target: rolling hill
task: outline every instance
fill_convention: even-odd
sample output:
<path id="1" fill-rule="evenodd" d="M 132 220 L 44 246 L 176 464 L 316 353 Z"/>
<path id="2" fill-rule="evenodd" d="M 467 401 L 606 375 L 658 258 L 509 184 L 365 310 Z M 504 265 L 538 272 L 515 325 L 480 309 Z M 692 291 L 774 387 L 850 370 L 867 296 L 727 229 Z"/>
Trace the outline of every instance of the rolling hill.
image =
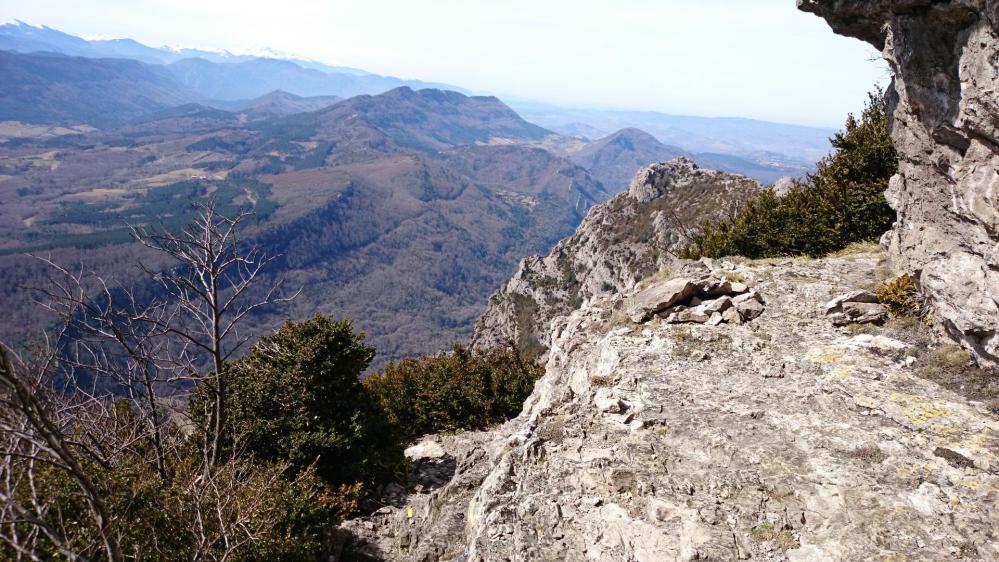
<path id="1" fill-rule="evenodd" d="M 102 127 L 119 125 L 155 111 L 180 105 L 194 100 L 196 96 L 175 81 L 170 73 L 163 68 L 125 59 L 94 59 L 50 53 L 24 54 L 0 51 L 0 73 L 3 77 L 0 87 L 0 121 L 73 125 L 84 124 Z"/>
<path id="2" fill-rule="evenodd" d="M 0 284 L 40 279 L 39 266 L 18 255 L 27 249 L 85 263 L 124 280 L 141 250 L 130 243 L 122 223 L 180 225 L 193 214 L 192 203 L 214 197 L 225 210 L 252 207 L 258 215 L 246 234 L 278 259 L 272 272 L 303 292 L 291 306 L 254 317 L 252 333 L 269 331 L 286 318 L 301 318 L 320 311 L 354 319 L 380 351 L 378 362 L 441 349 L 467 337 L 488 295 L 525 255 L 542 252 L 573 231 L 588 209 L 611 195 L 581 167 L 529 144 L 550 133 L 529 123 L 493 97 L 467 97 L 457 93 L 403 88 L 382 95 L 357 97 L 317 111 L 247 123 L 234 113 L 193 104 L 164 111 L 124 127 L 59 139 L 0 146 Z M 17 330 L 16 337 L 38 317 L 21 291 L 0 294 Z"/>
<path id="3" fill-rule="evenodd" d="M 609 188 L 616 192 L 626 189 L 638 169 L 655 162 L 663 162 L 687 154 L 681 149 L 663 144 L 650 134 L 635 128 L 626 128 L 587 144 L 577 151 L 570 153 L 570 159 L 575 163 L 591 171 L 595 178 Z"/>

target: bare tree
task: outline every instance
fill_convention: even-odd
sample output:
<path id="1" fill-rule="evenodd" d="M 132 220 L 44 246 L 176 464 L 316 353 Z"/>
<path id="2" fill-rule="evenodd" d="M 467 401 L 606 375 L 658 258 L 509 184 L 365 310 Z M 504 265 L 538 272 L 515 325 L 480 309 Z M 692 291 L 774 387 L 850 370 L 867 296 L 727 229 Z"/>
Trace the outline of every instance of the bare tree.
<path id="1" fill-rule="evenodd" d="M 286 465 L 277 464 L 261 468 L 252 457 L 239 453 L 213 466 L 183 470 L 174 481 L 161 483 L 163 492 L 154 508 L 176 527 L 143 526 L 138 532 L 134 526 L 148 518 L 130 519 L 129 501 L 113 503 L 114 491 L 95 480 L 96 470 L 131 473 L 136 443 L 148 438 L 143 424 L 112 400 L 98 398 L 91 392 L 64 392 L 59 385 L 67 376 L 52 346 L 47 346 L 37 359 L 26 360 L 0 345 L 0 543 L 18 560 L 47 561 L 53 553 L 72 561 L 176 560 L 185 559 L 195 562 L 223 562 L 232 558 L 240 549 L 274 532 L 281 514 L 273 490 L 281 485 Z M 70 481 L 90 520 L 81 520 L 65 512 L 68 505 L 48 488 L 65 477 Z M 167 454 L 174 464 L 180 462 L 174 449 Z M 168 551 L 162 545 L 178 545 Z M 53 470 L 63 476 L 52 477 Z M 185 537 L 178 544 L 177 535 Z"/>
<path id="2" fill-rule="evenodd" d="M 178 389 L 172 383 L 180 367 L 172 357 L 171 340 L 163 337 L 159 325 L 170 323 L 170 311 L 164 302 L 156 300 L 140 305 L 133 289 L 114 286 L 100 275 L 80 269 L 71 271 L 43 258 L 39 258 L 51 267 L 47 285 L 35 289 L 40 305 L 54 313 L 73 333 L 73 339 L 64 342 L 61 360 L 66 364 L 104 381 L 105 392 L 128 398 L 138 417 L 148 428 L 155 463 L 161 479 L 168 480 L 163 426 L 166 418 L 161 393 L 175 394 Z"/>
<path id="3" fill-rule="evenodd" d="M 65 472 L 72 480 L 85 504 L 104 553 L 109 561 L 118 562 L 124 559 L 116 527 L 117 522 L 86 465 L 88 461 L 103 464 L 106 452 L 85 443 L 86 435 L 79 433 L 88 419 L 87 410 L 100 406 L 86 394 L 69 396 L 58 391 L 53 384 L 59 364 L 57 354 L 49 345 L 34 361 L 26 361 L 0 344 L 0 460 L 0 540 L 28 559 L 38 559 L 37 544 L 41 535 L 70 560 L 86 559 L 78 545 L 73 547 L 66 529 L 68 524 L 50 503 L 50 498 L 38 491 L 36 476 L 41 463 Z"/>
<path id="4" fill-rule="evenodd" d="M 285 301 L 280 282 L 259 288 L 262 268 L 272 260 L 255 247 L 242 243 L 237 229 L 250 213 L 225 218 L 209 202 L 190 226 L 176 235 L 163 229 L 131 228 L 136 241 L 177 260 L 175 266 L 163 272 L 141 267 L 154 285 L 151 298 L 80 268 L 72 271 L 45 259 L 52 273 L 47 286 L 37 289 L 38 301 L 60 319 L 59 327 L 28 360 L 0 344 L 0 543 L 19 560 L 41 560 L 55 553 L 71 560 L 175 559 L 179 556 L 194 561 L 227 560 L 245 545 L 273 531 L 278 515 L 268 489 L 280 484 L 284 467 L 277 465 L 262 469 L 237 449 L 238 437 L 230 446 L 231 454 L 222 458 L 220 448 L 226 429 L 224 365 L 250 338 L 238 328 L 247 315 L 267 305 Z M 103 471 L 127 479 L 143 461 L 150 461 L 159 475 L 160 505 L 151 507 L 182 526 L 173 533 L 185 533 L 184 552 L 163 552 L 160 544 L 175 544 L 177 539 L 151 527 L 138 535 L 124 529 L 131 504 L 120 505 L 107 481 L 95 477 Z M 179 454 L 181 431 L 168 417 L 164 397 L 192 384 L 201 385 L 206 401 L 203 453 L 193 466 Z M 84 506 L 87 520 L 73 520 L 49 488 L 54 481 L 72 483 L 76 505 Z"/>
<path id="5" fill-rule="evenodd" d="M 252 213 L 243 211 L 231 218 L 216 212 L 214 201 L 201 205 L 201 212 L 190 225 L 177 235 L 162 229 L 132 227 L 131 232 L 136 242 L 172 257 L 177 263 L 176 267 L 160 272 L 145 270 L 161 287 L 171 308 L 169 313 L 143 316 L 142 321 L 152 324 L 164 335 L 178 338 L 181 347 L 174 349 L 175 359 L 185 361 L 188 367 L 186 376 L 202 384 L 209 399 L 206 403 L 207 417 L 205 456 L 205 467 L 214 466 L 218 460 L 226 424 L 224 364 L 249 340 L 249 335 L 239 333 L 239 324 L 252 312 L 266 306 L 290 300 L 296 295 L 281 296 L 282 282 L 278 281 L 262 291 L 256 287 L 264 267 L 276 257 L 267 255 L 257 246 L 245 246 L 239 236 L 239 227 Z M 207 357 L 208 374 L 199 372 L 205 367 L 200 359 Z"/>

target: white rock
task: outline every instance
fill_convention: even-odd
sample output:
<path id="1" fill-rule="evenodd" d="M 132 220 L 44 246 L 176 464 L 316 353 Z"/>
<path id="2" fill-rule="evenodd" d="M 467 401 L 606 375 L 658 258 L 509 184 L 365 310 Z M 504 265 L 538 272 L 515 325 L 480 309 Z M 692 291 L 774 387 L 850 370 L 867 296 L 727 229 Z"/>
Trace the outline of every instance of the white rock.
<path id="1" fill-rule="evenodd" d="M 441 459 L 447 454 L 438 442 L 430 440 L 425 440 L 404 450 L 404 456 L 411 461 L 416 461 L 430 459 Z"/>

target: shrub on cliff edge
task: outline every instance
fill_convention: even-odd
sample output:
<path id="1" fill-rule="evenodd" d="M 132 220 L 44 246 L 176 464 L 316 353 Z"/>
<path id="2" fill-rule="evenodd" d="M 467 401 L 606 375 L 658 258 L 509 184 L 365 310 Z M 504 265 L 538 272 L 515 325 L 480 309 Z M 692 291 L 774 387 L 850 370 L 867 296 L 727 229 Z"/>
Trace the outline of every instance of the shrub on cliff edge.
<path id="1" fill-rule="evenodd" d="M 434 432 L 463 429 L 479 429 L 514 417 L 521 411 L 524 401 L 532 392 L 534 383 L 543 373 L 543 368 L 536 362 L 526 359 L 517 350 L 472 351 L 457 344 L 450 353 L 404 360 L 388 365 L 382 373 L 368 378 L 364 381 L 365 387 L 376 396 L 390 420 L 410 439 Z"/>
<path id="2" fill-rule="evenodd" d="M 691 259 L 737 255 L 754 258 L 796 255 L 819 257 L 844 248 L 852 243 L 874 240 L 890 228 L 896 216 L 883 197 L 889 181 L 897 169 L 897 158 L 889 133 L 887 109 L 881 89 L 872 93 L 859 121 L 851 114 L 846 121 L 845 131 L 837 133 L 831 141 L 835 152 L 818 163 L 816 173 L 796 182 L 786 194 L 779 195 L 771 188 L 751 199 L 734 219 L 706 225 L 681 252 L 681 257 Z"/>

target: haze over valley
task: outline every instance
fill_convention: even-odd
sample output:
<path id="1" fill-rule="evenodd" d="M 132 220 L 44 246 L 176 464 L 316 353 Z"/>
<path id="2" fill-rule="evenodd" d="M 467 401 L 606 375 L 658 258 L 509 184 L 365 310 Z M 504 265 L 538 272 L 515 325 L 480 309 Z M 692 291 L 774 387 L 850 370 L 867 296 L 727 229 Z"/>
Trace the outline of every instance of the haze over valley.
<path id="1" fill-rule="evenodd" d="M 590 207 L 626 189 L 639 167 L 682 156 L 712 168 L 748 175 L 764 183 L 808 173 L 829 147 L 830 130 L 741 119 L 683 117 L 654 113 L 570 109 L 519 99 L 520 114 L 496 97 L 474 95 L 458 86 L 401 79 L 299 59 L 272 58 L 192 49 L 152 48 L 133 40 L 88 40 L 46 27 L 17 22 L 0 26 L 0 67 L 5 79 L 0 91 L 0 260 L 4 265 L 3 302 L 17 322 L 3 326 L 6 338 L 23 336 L 22 326 L 43 327 L 47 318 L 36 311 L 23 287 L 41 279 L 44 265 L 22 254 L 30 251 L 121 274 L 142 252 L 128 236 L 128 225 L 159 224 L 175 229 L 193 217 L 192 202 L 215 200 L 226 209 L 252 208 L 256 214 L 249 234 L 270 253 L 281 256 L 274 272 L 303 291 L 287 311 L 255 315 L 254 331 L 273 330 L 284 317 L 304 317 L 317 311 L 354 319 L 380 351 L 376 363 L 437 350 L 468 338 L 486 298 L 525 256 L 543 252 L 573 232 Z"/>

